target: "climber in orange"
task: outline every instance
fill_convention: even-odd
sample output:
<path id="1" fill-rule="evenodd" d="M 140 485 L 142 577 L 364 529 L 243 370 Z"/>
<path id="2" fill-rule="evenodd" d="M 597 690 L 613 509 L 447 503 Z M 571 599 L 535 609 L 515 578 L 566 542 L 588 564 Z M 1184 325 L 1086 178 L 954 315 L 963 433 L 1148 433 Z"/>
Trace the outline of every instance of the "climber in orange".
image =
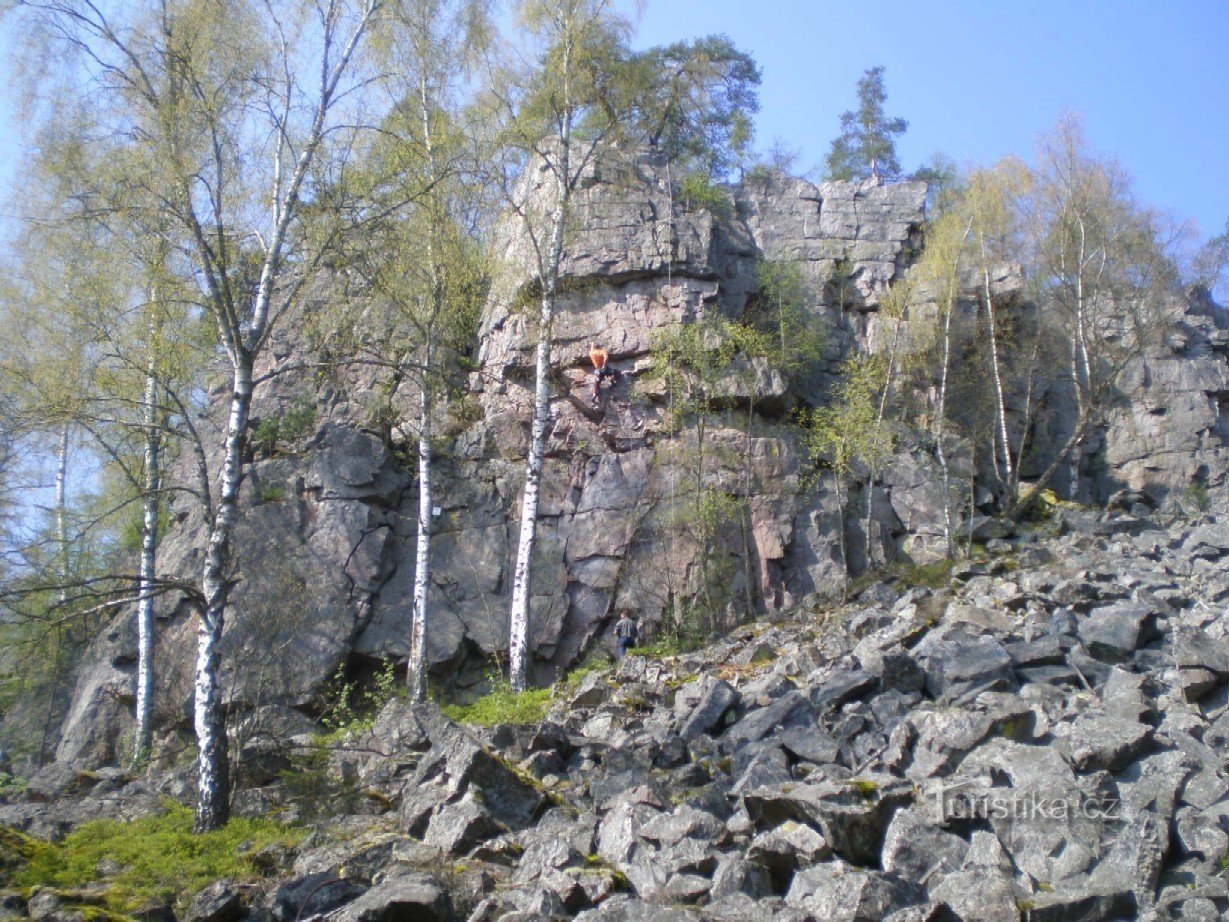
<path id="1" fill-rule="evenodd" d="M 596 342 L 590 342 L 589 357 L 594 368 L 593 383 L 593 403 L 598 405 L 601 383 L 604 378 L 613 376 L 614 372 L 607 364 L 608 358 L 608 352 Z"/>

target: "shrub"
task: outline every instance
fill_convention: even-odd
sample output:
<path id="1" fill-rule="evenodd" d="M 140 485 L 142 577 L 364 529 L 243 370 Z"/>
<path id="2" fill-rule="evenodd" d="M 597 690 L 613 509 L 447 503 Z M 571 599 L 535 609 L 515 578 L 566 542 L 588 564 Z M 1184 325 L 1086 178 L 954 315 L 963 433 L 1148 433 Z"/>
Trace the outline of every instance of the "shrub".
<path id="1" fill-rule="evenodd" d="M 279 437 L 286 442 L 296 442 L 313 434 L 316 420 L 316 408 L 313 400 L 306 396 L 300 396 L 294 400 L 281 416 L 279 427 Z"/>
<path id="2" fill-rule="evenodd" d="M 912 586 L 932 588 L 940 588 L 948 585 L 954 561 L 949 558 L 943 558 L 927 564 L 913 564 L 901 566 L 898 571 L 898 575 L 902 583 L 908 586 Z"/>
<path id="3" fill-rule="evenodd" d="M 1208 488 L 1203 483 L 1195 482 L 1189 485 L 1185 490 L 1185 497 L 1188 504 L 1200 513 L 1205 513 L 1209 511 L 1211 504 L 1211 497 Z"/>
<path id="4" fill-rule="evenodd" d="M 683 179 L 679 188 L 679 198 L 686 207 L 706 210 L 715 217 L 721 219 L 728 219 L 732 216 L 733 208 L 732 203 L 725 191 L 715 184 L 704 174 L 692 174 Z"/>
<path id="5" fill-rule="evenodd" d="M 388 661 L 382 669 L 376 673 L 366 687 L 361 687 L 360 683 L 348 680 L 344 663 L 338 667 L 325 691 L 325 696 L 329 703 L 319 719 L 325 731 L 319 742 L 325 744 L 358 734 L 370 728 L 379 712 L 395 695 L 404 694 L 404 688 L 397 680 L 394 661 Z"/>
<path id="6" fill-rule="evenodd" d="M 250 440 L 253 450 L 265 454 L 270 454 L 274 451 L 279 435 L 279 420 L 275 418 L 267 418 L 261 420 L 253 431 Z"/>
<path id="7" fill-rule="evenodd" d="M 257 492 L 257 504 L 263 504 L 281 502 L 286 498 L 286 490 L 284 484 L 272 483 L 268 483 L 260 486 Z"/>
<path id="8" fill-rule="evenodd" d="M 225 828 L 200 835 L 192 833 L 193 815 L 191 809 L 175 803 L 161 816 L 147 816 L 133 821 L 97 820 L 81 825 L 58 844 L 41 843 L 29 849 L 28 863 L 13 876 L 18 887 L 42 886 L 68 890 L 89 886 L 99 879 L 98 866 L 105 859 L 122 867 L 103 894 L 103 905 L 112 912 L 130 913 L 153 899 L 176 899 L 183 905 L 202 888 L 219 877 L 256 877 L 260 872 L 253 856 L 268 846 L 295 847 L 304 832 L 264 818 L 233 818 Z"/>

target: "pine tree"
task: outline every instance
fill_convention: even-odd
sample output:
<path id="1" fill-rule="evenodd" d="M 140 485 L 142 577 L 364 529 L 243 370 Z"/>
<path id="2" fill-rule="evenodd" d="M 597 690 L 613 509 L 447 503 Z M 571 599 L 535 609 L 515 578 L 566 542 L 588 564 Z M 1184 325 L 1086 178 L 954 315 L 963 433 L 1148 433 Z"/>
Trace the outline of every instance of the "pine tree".
<path id="1" fill-rule="evenodd" d="M 841 134 L 833 141 L 827 159 L 828 178 L 836 180 L 853 180 L 865 178 L 895 178 L 902 172 L 897 158 L 895 140 L 907 130 L 908 122 L 902 118 L 885 116 L 884 108 L 887 97 L 883 79 L 884 66 L 876 66 L 867 70 L 857 84 L 858 110 L 844 112 L 841 117 Z"/>

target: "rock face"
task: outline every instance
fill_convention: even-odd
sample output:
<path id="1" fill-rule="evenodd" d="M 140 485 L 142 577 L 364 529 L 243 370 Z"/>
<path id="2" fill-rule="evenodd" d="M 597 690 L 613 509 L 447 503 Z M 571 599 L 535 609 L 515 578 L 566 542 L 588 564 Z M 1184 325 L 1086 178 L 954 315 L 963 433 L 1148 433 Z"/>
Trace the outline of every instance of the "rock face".
<path id="1" fill-rule="evenodd" d="M 963 563 L 939 588 L 884 581 L 820 615 L 800 608 L 772 624 L 745 624 L 706 649 L 660 659 L 633 654 L 560 689 L 545 716 L 526 726 L 460 727 L 434 709 L 393 698 L 370 727 L 336 744 L 315 762 L 321 788 L 303 790 L 288 776 L 239 792 L 238 811 L 307 817 L 323 802 L 330 809 L 296 853 L 272 858 L 261 881 L 217 881 L 192 900 L 189 919 L 329 917 L 334 919 L 843 920 L 1221 919 L 1229 912 L 1224 866 L 1229 849 L 1229 616 L 1229 519 L 1186 521 L 1066 510 L 1061 522 L 1006 539 L 982 560 Z M 99 815 L 123 819 L 161 808 L 156 790 L 117 771 L 78 774 L 61 765 L 32 782 L 26 801 L 0 805 L 0 824 L 51 837 Z M 176 789 L 173 773 L 161 777 L 164 794 Z M 1003 617 L 973 619 L 996 608 Z"/>
<path id="2" fill-rule="evenodd" d="M 691 618 L 700 629 L 727 630 L 751 614 L 786 610 L 837 591 L 843 582 L 842 543 L 854 569 L 899 559 L 922 564 L 944 553 L 941 478 L 925 439 L 903 429 L 871 495 L 870 541 L 860 511 L 841 516 L 834 481 L 812 471 L 791 418 L 795 407 L 821 405 L 844 358 L 882 348 L 895 331 L 878 310 L 885 287 L 905 273 L 923 244 L 924 184 L 811 183 L 770 174 L 724 190 L 728 208 L 686 207 L 672 192 L 664 163 L 642 156 L 594 163 L 577 193 L 554 335 L 551 417 L 533 580 L 531 643 L 537 680 L 547 680 L 605 641 L 616 612 L 633 609 L 651 624 Z M 236 583 L 224 643 L 224 692 L 235 716 L 317 708 L 339 668 L 355 675 L 407 654 L 417 500 L 405 424 L 416 412 L 412 386 L 359 366 L 318 378 L 293 368 L 302 360 L 287 326 L 269 351 L 254 409 L 256 420 L 283 419 L 306 401 L 312 419 L 250 465 L 236 547 Z M 482 681 L 486 658 L 504 651 L 517 516 L 532 398 L 534 272 L 524 233 L 510 221 L 498 235 L 501 267 L 483 317 L 467 396 L 454 402 L 440 426 L 448 445 L 439 456 L 428 657 L 438 678 L 462 691 Z M 1223 485 L 1229 429 L 1229 325 L 1213 304 L 1194 300 L 1165 340 L 1127 369 L 1120 404 L 1091 442 L 1076 479 L 1056 486 L 1099 501 L 1125 486 L 1154 497 Z M 654 344 L 663 333 L 708 319 L 749 320 L 762 309 L 756 268 L 765 257 L 801 267 L 808 313 L 827 334 L 823 356 L 789 372 L 766 363 L 731 371 L 704 426 L 678 413 L 662 382 L 651 373 Z M 98 639 L 83 666 L 57 758 L 79 766 L 113 763 L 130 724 L 136 635 L 125 613 Z M 188 730 L 196 616 L 188 600 L 168 596 L 160 601 L 157 651 L 158 725 L 168 731 Z M 190 502 L 180 500 L 158 562 L 164 575 L 196 577 L 202 565 L 202 525 Z M 962 647 L 966 675 L 924 666 L 928 690 L 944 684 L 954 696 L 976 691 L 1006 668 L 994 652 Z M 593 408 L 589 399 L 587 344 L 600 339 L 621 375 Z M 1043 465 L 1071 415 L 1059 384 L 1044 395 L 1052 416 L 1030 463 Z M 993 284 L 1007 310 L 1019 304 L 1020 276 L 1006 267 Z M 317 287 L 307 308 L 346 295 L 336 283 Z M 953 480 L 966 485 L 972 472 L 965 452 L 955 452 Z M 544 177 L 529 173 L 524 194 L 538 197 Z M 865 508 L 867 490 L 854 486 L 848 506 Z M 1206 681 L 1205 670 L 1190 668 L 1192 688 Z M 380 313 L 373 309 L 369 333 L 380 336 Z M 198 421 L 208 444 L 216 420 Z M 192 482 L 186 458 L 178 479 Z"/>

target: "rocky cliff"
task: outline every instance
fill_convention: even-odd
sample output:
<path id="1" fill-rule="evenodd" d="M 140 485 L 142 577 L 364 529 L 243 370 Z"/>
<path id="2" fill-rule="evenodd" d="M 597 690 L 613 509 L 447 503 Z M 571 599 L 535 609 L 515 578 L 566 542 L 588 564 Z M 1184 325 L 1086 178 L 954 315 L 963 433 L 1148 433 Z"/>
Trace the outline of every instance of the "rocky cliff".
<path id="1" fill-rule="evenodd" d="M 896 579 L 869 585 L 849 604 L 744 625 L 710 647 L 676 657 L 632 656 L 557 685 L 549 712 L 518 725 L 460 726 L 429 706 L 415 710 L 395 697 L 369 727 L 330 742 L 296 731 L 246 747 L 238 813 L 296 818 L 314 831 L 299 846 L 262 851 L 263 878 L 227 879 L 144 906 L 142 916 L 191 920 L 545 920 L 786 920 L 790 922 L 1073 920 L 1218 920 L 1229 914 L 1229 761 L 1229 617 L 1229 519 L 1160 520 L 1136 511 L 1061 508 L 1047 524 L 989 544 L 986 554 L 923 586 Z M 26 800 L 0 806 L 0 823 L 52 837 L 96 816 L 128 819 L 165 808 L 159 796 L 191 793 L 190 765 L 134 779 L 116 769 L 83 774 L 59 763 L 33 779 Z M 111 862 L 80 892 L 0 893 L 0 905 L 36 918 L 63 919 L 103 900 L 122 868 Z M 0 839 L 0 885 L 11 867 Z"/>
<path id="2" fill-rule="evenodd" d="M 886 286 L 906 272 L 923 244 L 924 184 L 824 183 L 768 175 L 723 191 L 727 207 L 689 207 L 678 199 L 663 163 L 641 157 L 595 164 L 578 193 L 564 263 L 565 284 L 553 341 L 554 391 L 534 580 L 532 639 L 537 680 L 548 681 L 602 641 L 616 610 L 635 609 L 651 623 L 684 612 L 708 588 L 703 627 L 730 629 L 747 614 L 793 610 L 840 588 L 842 533 L 861 570 L 861 516 L 841 518 L 831 477 L 809 469 L 790 415 L 794 407 L 821 404 L 841 361 L 855 351 L 881 349 L 889 332 L 877 306 Z M 304 358 L 287 333 L 270 351 L 265 372 L 284 371 L 258 390 L 256 417 L 274 419 L 306 401 L 314 418 L 271 456 L 254 458 L 246 481 L 233 606 L 225 638 L 223 684 L 234 716 L 262 714 L 283 730 L 313 711 L 338 668 L 359 672 L 407 653 L 416 495 L 398 419 L 412 419 L 415 397 L 403 382 L 348 365 L 322 376 L 292 370 Z M 461 692 L 484 679 L 487 658 L 506 649 L 511 560 L 532 392 L 532 323 L 524 305 L 535 284 L 524 242 L 511 222 L 500 231 L 501 267 L 483 318 L 467 395 L 449 408 L 438 493 L 429 656 L 438 679 Z M 1134 361 L 1113 417 L 1060 488 L 1099 501 L 1125 485 L 1161 500 L 1194 484 L 1215 490 L 1224 480 L 1229 332 L 1218 308 L 1199 301 L 1183 307 L 1166 340 Z M 716 316 L 737 321 L 758 309 L 757 265 L 764 258 L 794 262 L 804 270 L 806 309 L 828 333 L 825 354 L 800 373 L 762 364 L 730 378 L 701 441 L 708 465 L 702 481 L 733 500 L 713 529 L 700 532 L 680 516 L 701 438 L 694 420 L 679 425 L 663 387 L 649 375 L 654 340 L 661 332 Z M 904 430 L 874 492 L 871 545 L 873 560 L 926 562 L 940 551 L 942 528 L 935 461 L 918 434 Z M 96 643 L 84 665 L 58 758 L 86 766 L 112 763 L 129 719 L 136 634 L 124 615 Z M 157 650 L 159 722 L 169 748 L 187 732 L 195 620 L 186 599 L 161 600 Z M 183 503 L 160 551 L 160 571 L 169 576 L 199 572 L 202 526 L 189 503 Z M 1040 469 L 1073 416 L 1060 380 L 1041 382 L 1048 411 L 1029 464 Z M 582 377 L 590 339 L 605 343 L 622 378 L 594 409 Z M 995 283 L 1006 304 L 1020 305 L 1019 280 L 1007 266 Z M 315 304 L 345 296 L 343 278 L 318 287 Z M 372 308 L 371 331 L 379 335 L 379 308 Z"/>

